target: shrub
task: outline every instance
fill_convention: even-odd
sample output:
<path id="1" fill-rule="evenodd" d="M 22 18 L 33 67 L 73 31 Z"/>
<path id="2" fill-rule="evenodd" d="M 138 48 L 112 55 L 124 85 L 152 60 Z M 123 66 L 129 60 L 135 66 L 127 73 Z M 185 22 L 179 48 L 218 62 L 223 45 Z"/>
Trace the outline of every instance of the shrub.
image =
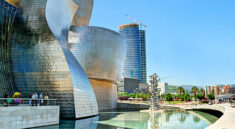
<path id="1" fill-rule="evenodd" d="M 208 94 L 208 97 L 210 100 L 214 100 L 215 98 L 216 97 L 212 94 Z"/>
<path id="2" fill-rule="evenodd" d="M 187 91 L 184 95 L 184 101 L 191 101 L 191 97 L 189 93 Z"/>
<path id="3" fill-rule="evenodd" d="M 172 101 L 173 99 L 172 95 L 169 93 L 167 94 L 166 95 L 166 101 Z"/>
<path id="4" fill-rule="evenodd" d="M 204 95 L 202 94 L 197 94 L 197 98 L 200 100 L 203 100 L 204 99 Z"/>

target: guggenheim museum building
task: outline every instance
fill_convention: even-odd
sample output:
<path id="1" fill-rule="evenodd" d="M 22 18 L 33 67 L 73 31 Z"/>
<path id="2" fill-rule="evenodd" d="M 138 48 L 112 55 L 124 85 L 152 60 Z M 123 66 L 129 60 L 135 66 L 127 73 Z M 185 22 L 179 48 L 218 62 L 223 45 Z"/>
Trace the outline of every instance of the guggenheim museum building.
<path id="1" fill-rule="evenodd" d="M 119 33 L 102 27 L 89 26 L 89 22 L 91 17 L 93 6 L 93 0 L 0 0 L 0 90 L 0 99 L 6 91 L 11 95 L 16 91 L 23 93 L 21 98 L 26 98 L 33 93 L 42 93 L 49 96 L 49 98 L 53 98 L 57 99 L 57 104 L 60 105 L 60 116 L 63 118 L 75 119 L 98 115 L 98 110 L 116 108 L 117 102 L 117 84 L 122 74 L 122 69 L 126 47 L 124 39 Z"/>

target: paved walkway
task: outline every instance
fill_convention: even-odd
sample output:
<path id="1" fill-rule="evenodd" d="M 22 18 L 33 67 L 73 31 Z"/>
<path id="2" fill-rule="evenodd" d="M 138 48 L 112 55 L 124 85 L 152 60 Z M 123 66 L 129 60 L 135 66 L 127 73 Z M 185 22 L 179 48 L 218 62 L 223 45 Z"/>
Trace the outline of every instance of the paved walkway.
<path id="1" fill-rule="evenodd" d="M 206 109 L 217 110 L 223 112 L 223 115 L 213 124 L 206 128 L 207 129 L 235 129 L 235 108 L 232 108 L 229 104 L 207 105 L 203 104 L 205 105 L 196 105 L 198 106 L 192 105 L 161 105 L 163 106 L 172 107 L 176 107 L 181 108 L 186 110 L 193 109 Z"/>

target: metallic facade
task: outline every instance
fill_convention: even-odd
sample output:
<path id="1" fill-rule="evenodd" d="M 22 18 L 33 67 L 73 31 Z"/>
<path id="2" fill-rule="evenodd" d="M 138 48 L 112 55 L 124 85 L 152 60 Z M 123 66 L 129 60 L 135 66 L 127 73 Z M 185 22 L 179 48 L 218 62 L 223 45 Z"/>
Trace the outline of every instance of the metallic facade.
<path id="1" fill-rule="evenodd" d="M 8 92 L 9 96 L 13 94 L 14 90 L 14 86 L 13 86 L 11 69 L 10 54 L 10 43 L 12 32 L 11 33 L 12 27 L 12 25 L 11 24 L 14 18 L 15 14 L 17 14 L 17 8 L 7 2 L 4 1 L 6 0 L 0 0 L 0 41 L 0 82 L 0 98 L 3 98 L 4 93 L 7 92 Z M 6 22 L 7 21 L 9 22 Z"/>
<path id="2" fill-rule="evenodd" d="M 138 79 L 140 83 L 141 81 L 142 83 L 141 66 L 141 56 L 140 51 L 141 47 L 139 31 L 139 25 L 137 24 L 127 24 L 119 26 L 119 30 L 120 34 L 125 38 L 127 46 L 127 50 L 126 54 L 125 59 L 123 70 L 123 76 L 125 77 Z"/>
<path id="3" fill-rule="evenodd" d="M 14 31 L 10 46 L 11 71 L 13 78 L 13 83 L 18 91 L 22 92 L 23 97 L 27 97 L 34 92 L 43 93 L 51 98 L 58 98 L 58 103 L 61 107 L 61 117 L 66 118 L 80 118 L 99 114 L 98 113 L 98 108 L 93 89 L 84 71 L 76 59 L 68 48 L 68 32 L 76 12 L 79 6 L 71 0 L 19 0 L 19 10 L 22 15 L 18 15 L 14 24 Z"/>
<path id="4" fill-rule="evenodd" d="M 117 87 L 116 82 L 119 81 L 122 74 L 122 68 L 126 50 L 126 45 L 122 36 L 118 33 L 114 31 L 107 29 L 99 27 L 87 26 L 72 26 L 69 37 L 69 47 L 73 54 L 80 63 L 89 78 L 92 85 L 94 89 L 98 104 L 99 110 L 116 108 L 117 102 Z"/>
<path id="5" fill-rule="evenodd" d="M 94 0 L 72 0 L 78 5 L 78 9 L 73 19 L 73 23 L 71 24 L 78 26 L 85 26 L 89 25 L 89 23 L 91 16 L 93 8 Z"/>
<path id="6" fill-rule="evenodd" d="M 140 49 L 141 63 L 141 78 L 142 76 L 141 82 L 143 83 L 147 83 L 147 77 L 146 62 L 146 32 L 145 30 L 141 30 L 139 31 L 140 37 L 140 47 L 141 45 Z"/>
<path id="7" fill-rule="evenodd" d="M 89 78 L 109 80 L 115 82 L 119 81 L 122 74 L 122 63 L 124 59 L 126 48 L 126 43 L 125 45 L 124 39 L 120 34 L 114 31 L 100 27 L 86 26 L 72 26 L 71 29 L 69 37 L 69 47 L 73 54 L 80 63 Z"/>
<path id="8" fill-rule="evenodd" d="M 87 117 L 87 116 L 96 115 L 98 114 L 98 108 L 94 92 L 92 87 L 85 73 L 80 65 L 69 49 L 68 46 L 68 36 L 70 27 L 78 6 L 71 0 L 61 0 L 58 5 L 58 0 L 48 0 L 46 10 L 46 18 L 49 26 L 52 32 L 55 36 L 59 43 L 63 51 L 68 64 L 69 70 L 70 68 L 71 80 L 73 85 L 73 89 L 75 112 L 76 118 Z M 63 19 L 67 19 L 65 21 L 61 20 Z"/>

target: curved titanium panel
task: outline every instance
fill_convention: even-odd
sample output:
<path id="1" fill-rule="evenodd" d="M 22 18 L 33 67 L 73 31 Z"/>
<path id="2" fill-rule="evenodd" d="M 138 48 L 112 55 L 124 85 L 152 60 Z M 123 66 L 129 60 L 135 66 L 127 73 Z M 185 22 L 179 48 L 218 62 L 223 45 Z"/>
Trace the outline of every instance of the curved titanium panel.
<path id="1" fill-rule="evenodd" d="M 8 92 L 9 96 L 13 95 L 14 89 L 12 81 L 11 71 L 10 52 L 10 41 L 12 33 L 11 32 L 12 26 L 11 27 L 12 21 L 13 18 L 14 20 L 14 15 L 18 12 L 16 8 L 10 4 L 5 2 L 5 0 L 0 0 L 0 45 L 1 43 L 0 48 L 0 98 L 3 98 L 5 92 Z"/>
<path id="2" fill-rule="evenodd" d="M 69 30 L 76 8 L 75 4 L 70 0 L 60 0 L 59 4 L 57 0 L 48 0 L 48 1 L 46 9 L 46 18 L 49 26 L 51 30 L 59 42 L 61 46 L 67 61 L 70 71 L 72 79 L 74 93 L 75 109 L 76 118 L 86 117 L 90 115 L 97 115 L 98 113 L 98 108 L 96 100 L 93 89 L 85 73 L 80 65 L 77 61 L 76 59 L 68 48 L 68 34 Z M 67 19 L 65 21 L 61 20 L 63 19 Z"/>
<path id="3" fill-rule="evenodd" d="M 141 65 L 140 44 L 139 28 L 137 24 L 127 24 L 125 25 L 121 25 L 119 31 L 121 35 L 125 38 L 127 46 L 127 51 L 124 64 L 123 71 L 124 72 L 123 75 L 125 77 L 134 78 L 139 80 L 139 82 L 142 82 L 141 69 Z"/>
<path id="4" fill-rule="evenodd" d="M 82 66 L 86 73 L 89 78 L 109 80 L 115 82 L 119 81 L 122 74 L 122 62 L 124 61 L 125 49 L 126 51 L 125 46 L 124 38 L 118 33 L 114 31 L 107 29 L 99 27 L 83 26 L 72 26 L 71 29 L 69 37 L 69 47 L 73 54 Z"/>
<path id="5" fill-rule="evenodd" d="M 19 91 L 23 93 L 23 97 L 27 97 L 34 92 L 40 93 L 40 91 L 51 98 L 56 98 L 58 99 L 57 103 L 61 106 L 61 117 L 68 118 L 78 118 L 96 115 L 98 112 L 96 99 L 93 90 L 87 77 L 76 60 L 67 48 L 68 27 L 69 27 L 77 7 L 71 0 L 59 0 L 61 1 L 53 0 L 20 0 L 19 7 L 22 14 L 16 23 L 19 23 L 15 27 L 14 40 L 12 40 L 11 51 L 12 70 L 14 75 L 15 85 Z M 50 27 L 49 29 L 48 23 Z"/>
<path id="6" fill-rule="evenodd" d="M 85 26 L 89 25 L 89 23 L 91 16 L 93 8 L 94 0 L 73 0 L 78 6 L 79 7 L 73 19 L 73 23 L 71 24 L 78 26 Z"/>

